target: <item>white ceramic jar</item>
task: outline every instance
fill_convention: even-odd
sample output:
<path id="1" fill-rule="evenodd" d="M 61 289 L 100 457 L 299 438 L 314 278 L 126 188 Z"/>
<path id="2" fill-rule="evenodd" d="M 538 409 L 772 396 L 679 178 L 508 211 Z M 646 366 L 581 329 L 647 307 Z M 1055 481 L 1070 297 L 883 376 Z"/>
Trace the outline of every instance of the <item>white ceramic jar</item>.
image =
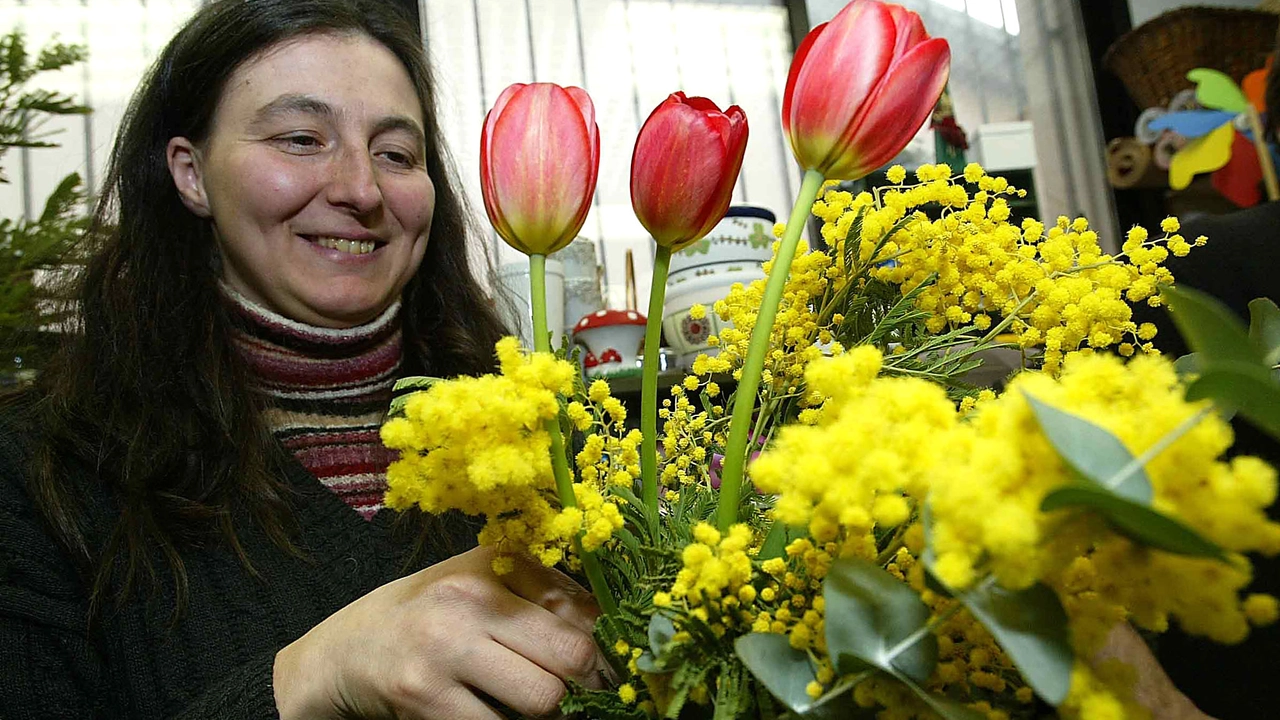
<path id="1" fill-rule="evenodd" d="M 517 334 L 525 348 L 533 348 L 531 288 L 529 264 L 527 259 L 503 264 L 496 270 L 493 283 L 498 312 L 510 331 Z M 551 343 L 553 348 L 559 347 L 565 332 L 564 311 L 564 269 L 560 262 L 548 259 L 545 266 L 547 314 L 548 327 L 552 336 Z"/>

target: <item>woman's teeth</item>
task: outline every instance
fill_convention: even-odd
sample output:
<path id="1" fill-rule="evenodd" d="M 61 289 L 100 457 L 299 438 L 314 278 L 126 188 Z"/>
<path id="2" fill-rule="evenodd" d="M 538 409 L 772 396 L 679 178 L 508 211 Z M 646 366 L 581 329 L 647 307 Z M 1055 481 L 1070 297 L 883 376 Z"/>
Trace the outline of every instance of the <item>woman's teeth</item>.
<path id="1" fill-rule="evenodd" d="M 372 241 L 359 241 L 328 237 L 317 237 L 315 241 L 317 245 L 347 253 L 354 254 L 366 254 L 374 251 L 376 244 Z"/>

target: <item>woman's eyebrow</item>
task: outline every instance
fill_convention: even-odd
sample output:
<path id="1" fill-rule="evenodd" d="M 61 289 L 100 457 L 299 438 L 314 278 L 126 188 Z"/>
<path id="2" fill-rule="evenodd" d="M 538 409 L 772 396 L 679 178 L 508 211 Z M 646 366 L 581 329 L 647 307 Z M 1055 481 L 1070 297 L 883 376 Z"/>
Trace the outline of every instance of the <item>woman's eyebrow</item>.
<path id="1" fill-rule="evenodd" d="M 277 97 L 261 107 L 255 112 L 251 122 L 255 124 L 267 121 L 278 116 L 293 113 L 301 113 L 330 118 L 337 116 L 335 110 L 327 103 L 310 95 L 294 93 L 289 93 Z"/>
<path id="2" fill-rule="evenodd" d="M 306 94 L 288 93 L 278 97 L 259 108 L 254 114 L 252 123 L 257 124 L 268 121 L 278 116 L 293 113 L 303 113 L 329 119 L 336 117 L 338 113 L 332 106 L 320 99 Z M 404 115 L 390 115 L 378 120 L 373 129 L 373 135 L 394 130 L 404 131 L 412 135 L 419 148 L 425 148 L 425 133 L 420 124 L 412 118 Z"/>
<path id="3" fill-rule="evenodd" d="M 413 136 L 419 150 L 425 148 L 425 134 L 419 123 L 410 117 L 401 115 L 391 115 L 380 119 L 374 126 L 372 135 L 376 136 L 384 132 L 398 130 L 406 132 Z"/>

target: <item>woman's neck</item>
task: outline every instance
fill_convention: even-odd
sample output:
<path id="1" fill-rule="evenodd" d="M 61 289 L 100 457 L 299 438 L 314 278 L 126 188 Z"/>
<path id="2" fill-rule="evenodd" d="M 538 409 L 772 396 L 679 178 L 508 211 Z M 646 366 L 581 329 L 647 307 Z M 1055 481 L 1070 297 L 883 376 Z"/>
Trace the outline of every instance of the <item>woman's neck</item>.
<path id="1" fill-rule="evenodd" d="M 265 401 L 264 421 L 277 437 L 312 474 L 368 519 L 381 507 L 387 466 L 396 454 L 382 446 L 378 435 L 402 361 L 402 337 L 398 302 L 366 325 L 343 329 L 320 328 L 293 321 L 257 304 L 225 285 L 221 286 L 233 316 L 233 342 L 250 368 L 252 385 Z"/>

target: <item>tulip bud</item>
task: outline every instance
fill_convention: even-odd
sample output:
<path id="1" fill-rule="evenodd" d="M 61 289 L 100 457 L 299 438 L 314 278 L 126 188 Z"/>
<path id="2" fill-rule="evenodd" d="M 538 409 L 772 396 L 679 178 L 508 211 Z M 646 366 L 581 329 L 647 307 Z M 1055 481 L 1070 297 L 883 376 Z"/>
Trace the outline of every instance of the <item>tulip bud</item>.
<path id="1" fill-rule="evenodd" d="M 568 245 L 577 235 L 585 221 L 597 183 L 601 142 L 591 99 L 583 89 L 546 83 L 514 84 L 504 90 L 486 117 L 481 142 L 481 184 L 485 209 L 496 231 L 510 245 L 524 254 L 550 254 Z"/>
<path id="2" fill-rule="evenodd" d="M 948 42 L 939 38 L 929 38 L 917 13 L 875 0 L 853 0 L 830 21 L 811 30 L 797 50 L 790 69 L 783 102 L 782 125 L 800 165 L 829 179 L 855 179 L 863 177 L 892 160 L 910 141 L 938 102 L 949 75 L 950 53 Z"/>
<path id="3" fill-rule="evenodd" d="M 737 105 L 721 112 L 714 102 L 702 97 L 686 97 L 683 92 L 675 92 L 655 108 L 641 129 L 634 150 L 631 168 L 631 196 L 633 208 L 639 220 L 660 246 L 676 251 L 705 236 L 725 216 L 732 198 L 732 192 L 743 161 L 748 133 L 746 115 Z"/>

